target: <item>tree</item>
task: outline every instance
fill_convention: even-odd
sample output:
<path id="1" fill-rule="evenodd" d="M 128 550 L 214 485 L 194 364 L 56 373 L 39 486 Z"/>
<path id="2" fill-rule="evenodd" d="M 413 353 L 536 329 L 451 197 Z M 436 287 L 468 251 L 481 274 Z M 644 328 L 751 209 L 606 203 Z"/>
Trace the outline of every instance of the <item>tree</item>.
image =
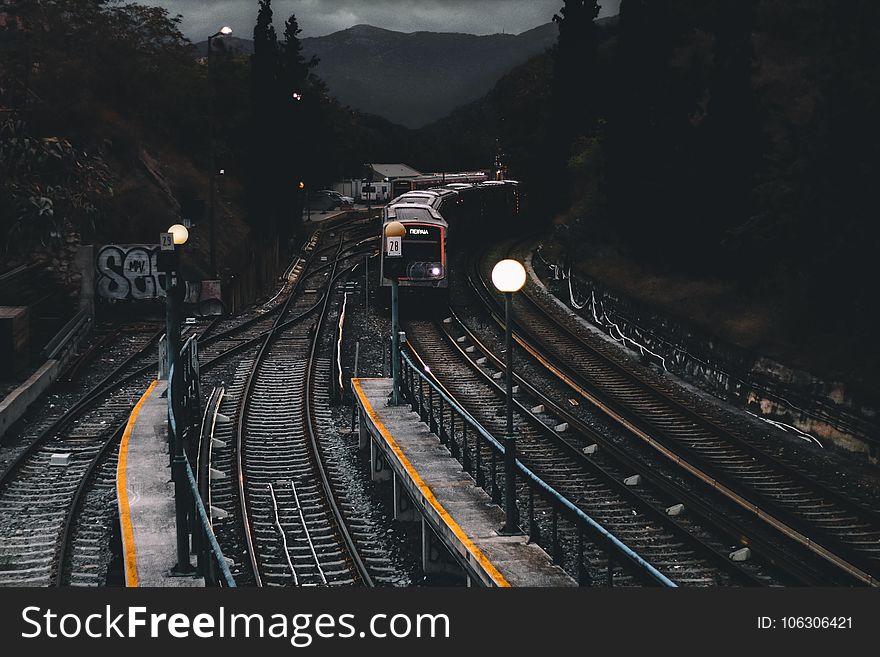
<path id="1" fill-rule="evenodd" d="M 325 90 L 322 84 L 311 78 L 311 71 L 319 61 L 314 57 L 307 60 L 302 53 L 303 46 L 298 37 L 301 31 L 296 17 L 293 13 L 285 23 L 284 39 L 280 46 L 279 68 L 276 99 L 281 117 L 279 128 L 283 146 L 283 180 L 279 181 L 280 199 L 282 203 L 280 231 L 282 242 L 286 241 L 301 218 L 307 193 L 315 182 L 314 169 L 320 144 L 318 139 L 326 131 L 319 129 L 320 103 L 320 94 Z M 301 181 L 306 183 L 307 189 L 302 189 L 298 186 Z"/>
<path id="2" fill-rule="evenodd" d="M 0 181 L 0 246 L 4 252 L 12 246 L 21 254 L 37 244 L 61 244 L 70 231 L 89 234 L 93 231 L 101 214 L 102 206 L 112 194 L 111 175 L 102 158 L 74 147 L 69 141 L 55 137 L 35 137 L 29 130 L 23 119 L 8 116 L 0 122 Z"/>
<path id="3" fill-rule="evenodd" d="M 618 47 L 615 64 L 614 98 L 609 123 L 608 173 L 611 196 L 618 224 L 630 242 L 646 251 L 665 250 L 669 235 L 681 239 L 674 227 L 682 215 L 675 210 L 684 196 L 681 181 L 683 169 L 682 150 L 688 140 L 687 112 L 675 107 L 675 94 L 670 93 L 674 85 L 670 61 L 677 39 L 672 0 L 623 0 L 620 11 Z"/>
<path id="4" fill-rule="evenodd" d="M 568 138 L 588 132 L 595 117 L 598 104 L 595 94 L 595 80 L 597 65 L 597 33 L 594 21 L 598 15 L 600 7 L 595 0 L 565 0 L 565 4 L 553 18 L 559 28 L 559 36 L 555 54 L 554 83 L 555 113 L 561 124 L 561 130 Z"/>
<path id="5" fill-rule="evenodd" d="M 753 39 L 755 0 L 720 0 L 714 27 L 716 43 L 704 130 L 705 182 L 700 187 L 703 192 L 701 225 L 705 227 L 705 245 L 715 251 L 729 229 L 749 222 L 753 211 L 752 195 L 761 152 L 761 129 L 753 83 L 754 60 Z"/>
<path id="6" fill-rule="evenodd" d="M 254 30 L 254 51 L 251 57 L 251 89 L 253 112 L 251 131 L 251 154 L 248 169 L 248 208 L 251 224 L 263 235 L 272 235 L 277 229 L 277 213 L 276 192 L 279 179 L 278 166 L 279 158 L 276 146 L 278 118 L 276 95 L 279 61 L 279 51 L 276 33 L 272 24 L 273 14 L 270 0 L 260 0 L 257 20 Z"/>
<path id="7" fill-rule="evenodd" d="M 877 221 L 876 181 L 880 175 L 880 127 L 876 118 L 880 112 L 880 68 L 876 56 L 876 44 L 880 36 L 880 7 L 870 0 L 856 0 L 842 12 L 837 3 L 827 2 L 822 17 L 829 37 L 827 59 L 830 66 L 816 114 L 806 138 L 807 150 L 800 163 L 799 197 L 789 201 L 797 208 L 797 222 L 789 227 L 790 238 L 801 256 L 810 288 L 810 317 L 822 316 L 824 322 L 846 328 L 847 333 L 872 343 L 876 332 L 876 261 L 880 246 L 880 228 Z M 828 313 L 828 302 L 833 302 L 836 311 Z M 875 348 L 873 354 L 874 366 L 880 359 Z"/>
<path id="8" fill-rule="evenodd" d="M 550 180 L 564 181 L 567 176 L 567 162 L 572 153 L 572 146 L 579 137 L 590 134 L 598 114 L 599 100 L 597 78 L 597 33 L 594 21 L 599 12 L 599 4 L 594 0 L 565 0 L 564 5 L 553 18 L 559 28 L 559 36 L 554 55 L 553 94 L 553 114 L 551 128 L 551 153 L 546 171 Z M 549 197 L 557 210 L 568 206 L 568 196 L 563 193 Z M 559 189 L 566 190 L 567 185 L 560 185 Z"/>

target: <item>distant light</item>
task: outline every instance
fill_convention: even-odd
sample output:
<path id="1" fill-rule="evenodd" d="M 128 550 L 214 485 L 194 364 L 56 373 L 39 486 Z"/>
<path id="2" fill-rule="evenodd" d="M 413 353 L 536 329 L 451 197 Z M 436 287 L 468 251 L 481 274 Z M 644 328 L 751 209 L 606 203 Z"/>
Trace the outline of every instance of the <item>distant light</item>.
<path id="1" fill-rule="evenodd" d="M 301 101 L 303 97 L 302 94 L 301 94 L 297 92 L 293 92 L 292 94 L 292 98 L 297 101 Z"/>
<path id="2" fill-rule="evenodd" d="M 225 175 L 225 169 L 220 169 L 219 171 L 219 175 Z"/>
<path id="3" fill-rule="evenodd" d="M 220 34 L 224 35 L 228 35 L 232 33 L 233 32 L 232 28 L 228 26 L 224 26 L 219 30 Z"/>
<path id="4" fill-rule="evenodd" d="M 494 285 L 500 292 L 517 292 L 523 287 L 526 281 L 526 273 L 522 264 L 515 260 L 507 259 L 499 262 L 494 266 L 491 277 Z"/>
<path id="5" fill-rule="evenodd" d="M 425 365 L 424 370 L 424 371 L 429 373 L 431 372 L 431 368 L 427 365 Z"/>
<path id="6" fill-rule="evenodd" d="M 188 239 L 189 233 L 186 227 L 180 224 L 176 224 L 169 227 L 168 232 L 172 233 L 173 241 L 175 245 L 182 245 L 186 243 Z"/>
<path id="7" fill-rule="evenodd" d="M 301 190 L 305 188 L 305 183 L 302 181 L 301 180 L 298 184 L 299 189 L 301 189 Z"/>
<path id="8" fill-rule="evenodd" d="M 431 272 L 433 276 L 439 276 L 441 272 L 440 268 L 439 267 L 436 267 L 432 268 Z"/>

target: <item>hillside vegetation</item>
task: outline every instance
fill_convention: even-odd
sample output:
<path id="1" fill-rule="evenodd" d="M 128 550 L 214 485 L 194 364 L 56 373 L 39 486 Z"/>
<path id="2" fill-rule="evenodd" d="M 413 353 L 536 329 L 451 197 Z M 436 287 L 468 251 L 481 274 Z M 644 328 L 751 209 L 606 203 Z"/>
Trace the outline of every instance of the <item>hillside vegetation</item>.
<path id="1" fill-rule="evenodd" d="M 623 0 L 618 20 L 593 25 L 594 2 L 564 1 L 558 48 L 529 61 L 503 78 L 487 96 L 423 130 L 445 167 L 471 166 L 501 151 L 510 176 L 530 182 L 533 205 L 557 219 L 561 258 L 647 301 L 699 322 L 710 332 L 822 374 L 877 390 L 880 349 L 874 346 L 875 256 L 880 246 L 874 189 L 880 170 L 880 58 L 875 57 L 880 28 L 880 4 L 867 0 L 842 4 L 826 0 Z"/>
<path id="2" fill-rule="evenodd" d="M 510 177 L 525 181 L 536 218 L 556 219 L 560 259 L 703 324 L 708 330 L 817 372 L 877 388 L 880 349 L 874 347 L 875 260 L 880 244 L 874 189 L 880 166 L 880 66 L 875 52 L 880 30 L 880 4 L 869 0 L 623 0 L 619 18 L 596 22 L 596 2 L 565 0 L 556 21 L 558 44 L 502 77 L 487 95 L 416 131 L 346 106 L 320 77 L 293 15 L 276 36 L 270 0 L 259 1 L 252 55 L 239 53 L 216 38 L 209 80 L 206 64 L 163 9 L 98 0 L 42 0 L 38 2 L 9 2 L 0 31 L 0 185 L 0 234 L 7 262 L 75 236 L 106 241 L 150 241 L 196 199 L 205 199 L 212 159 L 226 172 L 216 191 L 229 270 L 251 234 L 262 244 L 296 237 L 306 192 L 342 177 L 360 177 L 364 162 L 403 161 L 425 171 L 485 168 L 499 159 Z M 373 38 L 375 30 L 355 28 L 339 38 Z M 206 267 L 202 240 L 197 240 L 197 267 Z"/>
<path id="3" fill-rule="evenodd" d="M 181 219 L 181 204 L 206 195 L 209 169 L 207 116 L 210 96 L 205 68 L 194 59 L 191 46 L 178 30 L 177 21 L 158 8 L 91 0 L 46 1 L 9 3 L 0 39 L 4 52 L 0 65 L 0 166 L 3 190 L 0 200 L 0 238 L 5 266 L 51 253 L 64 243 L 156 243 L 160 232 Z M 233 270 L 240 255 L 235 248 L 249 231 L 239 219 L 237 183 L 230 179 L 225 202 L 218 211 L 225 228 L 220 243 L 227 265 Z M 196 269 L 205 270 L 207 240 L 194 240 Z"/>

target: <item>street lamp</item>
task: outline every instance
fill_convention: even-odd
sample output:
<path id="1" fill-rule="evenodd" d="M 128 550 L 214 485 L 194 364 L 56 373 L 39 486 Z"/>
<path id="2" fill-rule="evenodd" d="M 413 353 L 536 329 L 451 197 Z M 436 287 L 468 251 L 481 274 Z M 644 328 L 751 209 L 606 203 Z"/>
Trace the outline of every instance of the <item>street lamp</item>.
<path id="1" fill-rule="evenodd" d="M 515 260 L 507 259 L 497 263 L 492 272 L 492 281 L 497 290 L 505 294 L 505 343 L 506 391 L 506 431 L 504 461 L 505 473 L 505 502 L 506 520 L 505 525 L 501 530 L 502 534 L 520 534 L 518 509 L 516 505 L 515 476 L 516 446 L 513 431 L 513 374 L 512 351 L 512 295 L 523 287 L 526 281 L 526 273 L 522 264 Z"/>
<path id="2" fill-rule="evenodd" d="M 310 200 L 310 188 L 307 188 L 304 181 L 300 181 L 298 184 L 299 189 L 301 192 L 305 190 L 306 197 L 305 200 L 305 204 L 307 215 L 307 222 L 311 223 Z"/>
<path id="3" fill-rule="evenodd" d="M 209 134 L 209 142 L 211 169 L 209 195 L 210 255 L 211 277 L 216 280 L 218 275 L 217 268 L 216 251 L 215 202 L 216 171 L 217 167 L 214 149 L 213 107 L 213 87 L 211 75 L 211 67 L 212 39 L 232 34 L 232 27 L 224 26 L 214 34 L 208 37 L 207 58 L 207 72 L 209 88 L 209 108 L 208 112 Z"/>
<path id="4" fill-rule="evenodd" d="M 184 225 L 176 224 L 171 226 L 168 230 L 172 235 L 173 242 L 175 246 L 182 246 L 188 241 L 189 233 L 188 229 Z"/>
<path id="5" fill-rule="evenodd" d="M 189 235 L 188 229 L 179 223 L 168 228 L 166 235 L 162 237 L 162 251 L 168 253 L 163 266 L 166 278 L 166 345 L 168 353 L 167 362 L 169 370 L 173 364 L 178 350 L 178 341 L 179 324 L 177 316 L 177 295 L 178 287 L 176 279 L 179 262 L 177 247 L 182 246 L 187 242 Z"/>
<path id="6" fill-rule="evenodd" d="M 180 393 L 179 387 L 180 373 L 176 364 L 179 352 L 179 305 L 182 300 L 180 292 L 184 289 L 178 282 L 179 259 L 176 247 L 181 247 L 187 242 L 189 235 L 187 228 L 180 224 L 174 224 L 160 237 L 161 249 L 166 279 L 166 341 L 168 372 L 168 388 L 167 399 L 169 419 L 174 416 L 174 400 Z M 177 547 L 177 562 L 172 571 L 173 576 L 187 576 L 194 573 L 189 556 L 189 535 L 187 518 L 189 507 L 188 486 L 185 467 L 186 462 L 183 446 L 182 427 L 173 427 L 170 420 L 168 424 L 172 472 L 175 490 L 176 539 Z"/>
<path id="7" fill-rule="evenodd" d="M 391 273 L 392 294 L 392 402 L 395 406 L 399 404 L 400 376 L 400 338 L 399 315 L 399 284 L 400 266 L 403 262 L 402 239 L 406 232 L 406 227 L 397 221 L 387 223 L 384 229 L 385 255 L 387 265 L 385 271 Z"/>

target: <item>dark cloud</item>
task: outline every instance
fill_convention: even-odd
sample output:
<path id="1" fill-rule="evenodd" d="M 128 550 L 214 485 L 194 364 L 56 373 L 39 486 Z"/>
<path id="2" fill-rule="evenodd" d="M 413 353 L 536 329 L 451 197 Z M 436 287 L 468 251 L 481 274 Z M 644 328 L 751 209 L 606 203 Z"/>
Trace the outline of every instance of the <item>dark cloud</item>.
<path id="1" fill-rule="evenodd" d="M 563 4 L 563 0 L 272 0 L 276 29 L 281 33 L 284 22 L 294 12 L 303 31 L 301 36 L 319 36 L 360 24 L 368 24 L 402 32 L 425 31 L 445 31 L 484 34 L 504 32 L 519 33 L 548 22 Z M 165 7 L 173 14 L 183 15 L 182 30 L 192 41 L 202 40 L 224 25 L 230 25 L 238 37 L 251 38 L 258 7 L 258 0 L 135 0 L 144 4 Z M 617 13 L 620 0 L 600 0 L 603 16 Z"/>

